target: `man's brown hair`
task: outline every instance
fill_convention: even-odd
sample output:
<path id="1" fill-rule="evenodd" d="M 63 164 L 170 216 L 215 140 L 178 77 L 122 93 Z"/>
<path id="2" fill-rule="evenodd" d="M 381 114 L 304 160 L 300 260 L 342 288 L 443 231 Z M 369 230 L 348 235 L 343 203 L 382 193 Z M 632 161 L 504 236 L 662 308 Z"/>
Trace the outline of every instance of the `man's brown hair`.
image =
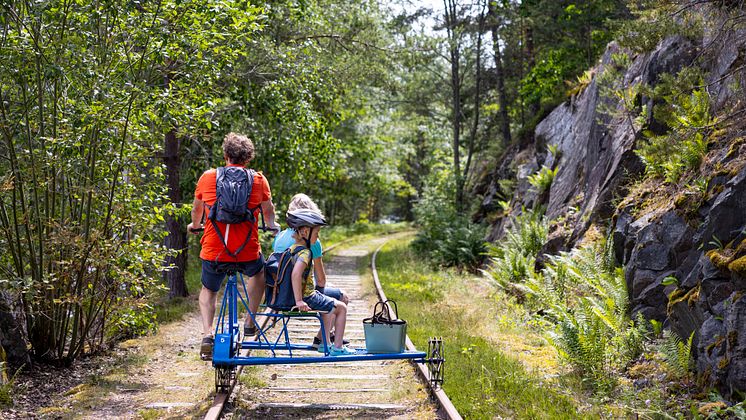
<path id="1" fill-rule="evenodd" d="M 254 146 L 251 140 L 246 136 L 232 132 L 226 135 L 223 142 L 222 147 L 225 157 L 233 164 L 246 164 L 254 158 L 255 154 Z"/>

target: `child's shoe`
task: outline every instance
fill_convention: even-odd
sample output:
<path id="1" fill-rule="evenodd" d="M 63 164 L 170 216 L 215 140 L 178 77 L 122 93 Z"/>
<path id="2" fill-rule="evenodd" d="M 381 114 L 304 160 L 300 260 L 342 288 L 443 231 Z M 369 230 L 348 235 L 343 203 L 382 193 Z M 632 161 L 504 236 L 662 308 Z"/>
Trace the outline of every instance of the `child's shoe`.
<path id="1" fill-rule="evenodd" d="M 343 348 L 338 348 L 334 346 L 331 346 L 329 355 L 332 356 L 341 356 L 352 355 L 356 354 L 356 350 L 350 348 L 346 346 L 341 347 Z"/>
<path id="2" fill-rule="evenodd" d="M 317 350 L 323 353 L 324 351 L 324 347 L 322 342 L 321 341 L 318 337 L 314 337 L 312 345 L 311 344 L 312 349 Z M 350 343 L 347 339 L 343 339 L 343 345 L 347 345 Z M 334 335 L 331 335 L 330 339 L 330 343 L 334 343 Z M 330 344 L 331 348 L 332 344 Z"/>
<path id="3" fill-rule="evenodd" d="M 314 337 L 313 342 L 311 347 L 319 352 L 323 353 L 324 351 L 324 346 L 320 339 L 318 337 Z"/>

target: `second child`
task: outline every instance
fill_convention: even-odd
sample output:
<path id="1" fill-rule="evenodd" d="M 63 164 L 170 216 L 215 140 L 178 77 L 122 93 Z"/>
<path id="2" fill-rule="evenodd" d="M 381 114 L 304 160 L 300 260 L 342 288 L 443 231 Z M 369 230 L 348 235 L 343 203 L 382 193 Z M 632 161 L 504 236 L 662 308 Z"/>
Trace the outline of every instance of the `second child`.
<path id="1" fill-rule="evenodd" d="M 287 212 L 286 223 L 294 230 L 293 235 L 294 242 L 289 249 L 293 251 L 299 247 L 305 247 L 299 253 L 293 269 L 291 278 L 295 304 L 300 311 L 318 310 L 326 313 L 321 315 L 326 331 L 330 330 L 334 322 L 334 342 L 329 351 L 331 356 L 351 355 L 356 353 L 354 349 L 349 348 L 343 344 L 343 337 L 346 323 L 347 307 L 345 303 L 325 295 L 315 289 L 308 268 L 312 258 L 310 250 L 312 244 L 316 242 L 320 228 L 327 225 L 322 213 L 312 210 L 301 209 Z"/>

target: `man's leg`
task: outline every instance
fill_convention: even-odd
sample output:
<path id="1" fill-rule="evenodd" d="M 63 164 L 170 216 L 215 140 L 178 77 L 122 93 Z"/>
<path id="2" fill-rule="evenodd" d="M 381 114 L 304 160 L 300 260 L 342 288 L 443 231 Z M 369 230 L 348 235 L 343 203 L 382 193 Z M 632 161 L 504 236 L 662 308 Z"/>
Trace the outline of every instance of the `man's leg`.
<path id="1" fill-rule="evenodd" d="M 202 320 L 203 330 L 202 332 L 204 337 L 212 336 L 213 332 L 213 321 L 216 308 L 217 292 L 214 292 L 203 286 L 199 296 L 199 303 Z"/>
<path id="2" fill-rule="evenodd" d="M 263 269 L 254 275 L 250 277 L 248 286 L 249 298 L 248 306 L 250 311 L 255 314 L 258 310 L 264 294 L 266 285 L 265 280 L 265 273 Z M 254 325 L 253 319 L 247 315 L 247 319 L 244 325 L 252 328 Z"/>

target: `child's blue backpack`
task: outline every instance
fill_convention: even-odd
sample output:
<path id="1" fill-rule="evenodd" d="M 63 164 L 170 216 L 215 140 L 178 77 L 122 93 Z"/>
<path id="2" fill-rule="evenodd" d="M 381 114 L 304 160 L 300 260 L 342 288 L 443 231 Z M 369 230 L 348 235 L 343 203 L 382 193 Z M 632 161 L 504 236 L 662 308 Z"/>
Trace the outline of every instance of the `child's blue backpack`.
<path id="1" fill-rule="evenodd" d="M 266 284 L 265 295 L 265 303 L 269 308 L 280 311 L 286 311 L 291 309 L 295 304 L 295 299 L 292 286 L 292 274 L 293 268 L 298 258 L 298 254 L 307 248 L 303 246 L 299 246 L 292 250 L 289 248 L 282 252 L 276 252 L 272 253 L 265 263 L 265 280 Z M 312 268 L 313 261 L 311 260 L 303 275 L 305 279 Z"/>
<path id="2" fill-rule="evenodd" d="M 253 186 L 255 171 L 241 167 L 230 166 L 217 168 L 216 175 L 216 200 L 210 210 L 208 217 L 225 248 L 226 252 L 233 257 L 237 257 L 248 243 L 253 229 L 249 229 L 249 233 L 242 244 L 234 251 L 228 249 L 227 239 L 230 225 L 247 222 L 256 223 L 254 212 L 258 208 L 250 209 L 248 205 Z M 216 222 L 225 223 L 226 232 L 222 233 Z"/>

